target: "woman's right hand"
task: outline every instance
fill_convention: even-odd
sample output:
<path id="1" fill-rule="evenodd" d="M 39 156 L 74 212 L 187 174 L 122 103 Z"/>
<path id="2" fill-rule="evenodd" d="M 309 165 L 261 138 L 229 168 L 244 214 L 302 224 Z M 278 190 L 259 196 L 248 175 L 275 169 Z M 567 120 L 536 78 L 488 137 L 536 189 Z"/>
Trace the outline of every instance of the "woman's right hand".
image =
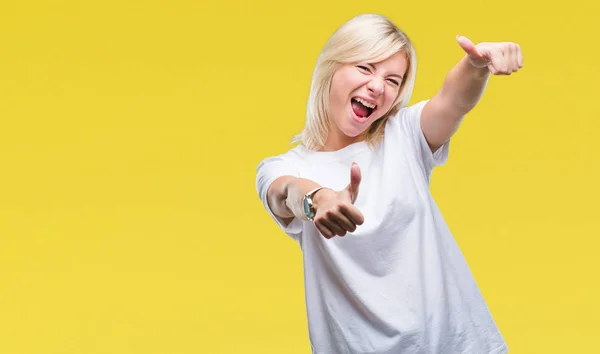
<path id="1" fill-rule="evenodd" d="M 353 205 L 358 195 L 359 185 L 361 181 L 361 174 L 360 169 L 356 163 L 353 163 L 351 168 L 349 185 L 343 190 L 336 191 L 329 189 L 322 189 L 316 192 L 313 198 L 313 203 L 315 210 L 315 216 L 313 222 L 322 235 L 328 239 L 337 236 L 345 236 L 347 232 L 354 232 L 358 226 L 364 223 L 364 215 Z"/>

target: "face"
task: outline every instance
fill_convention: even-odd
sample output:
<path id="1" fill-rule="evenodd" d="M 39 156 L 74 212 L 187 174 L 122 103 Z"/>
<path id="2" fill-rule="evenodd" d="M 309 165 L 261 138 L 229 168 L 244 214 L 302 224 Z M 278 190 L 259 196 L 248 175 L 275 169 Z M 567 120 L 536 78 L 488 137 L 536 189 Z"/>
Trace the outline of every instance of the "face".
<path id="1" fill-rule="evenodd" d="M 330 114 L 331 122 L 326 143 L 326 149 L 338 149 L 363 139 L 364 134 L 372 124 L 383 116 L 391 107 L 398 95 L 407 67 L 407 59 L 403 53 L 398 53 L 379 63 L 364 62 L 344 65 L 337 70 L 332 79 L 330 94 Z"/>

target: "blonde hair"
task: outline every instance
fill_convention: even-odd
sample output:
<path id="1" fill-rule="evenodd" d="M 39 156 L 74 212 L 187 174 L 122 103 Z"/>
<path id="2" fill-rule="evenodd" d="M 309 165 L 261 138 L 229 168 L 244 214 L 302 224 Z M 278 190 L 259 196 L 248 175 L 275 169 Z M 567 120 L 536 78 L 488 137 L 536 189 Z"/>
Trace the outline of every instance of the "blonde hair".
<path id="1" fill-rule="evenodd" d="M 408 36 L 386 17 L 375 14 L 363 14 L 353 18 L 336 30 L 326 43 L 318 59 L 313 73 L 307 106 L 305 127 L 291 142 L 302 142 L 308 149 L 316 150 L 324 145 L 327 137 L 330 120 L 328 112 L 329 104 L 329 96 L 332 78 L 337 69 L 345 64 L 354 63 L 363 61 L 380 62 L 399 52 L 405 53 L 407 60 L 407 72 L 403 79 L 398 96 L 388 112 L 370 126 L 365 135 L 365 140 L 373 147 L 382 139 L 387 120 L 408 104 L 413 91 L 416 71 L 416 55 L 413 45 Z"/>

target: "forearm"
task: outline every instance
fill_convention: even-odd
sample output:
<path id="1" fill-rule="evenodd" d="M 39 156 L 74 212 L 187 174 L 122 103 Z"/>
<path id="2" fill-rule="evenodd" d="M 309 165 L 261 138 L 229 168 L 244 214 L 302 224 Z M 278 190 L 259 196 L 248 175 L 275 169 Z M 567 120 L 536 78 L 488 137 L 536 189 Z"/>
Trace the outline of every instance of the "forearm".
<path id="1" fill-rule="evenodd" d="M 449 72 L 446 77 L 439 93 L 438 94 L 446 104 L 447 114 L 458 119 L 465 115 L 474 108 L 479 101 L 484 91 L 488 81 L 490 73 L 487 67 L 479 68 L 472 65 L 469 61 L 468 56 L 464 56 Z"/>
<path id="2" fill-rule="evenodd" d="M 288 177 L 282 177 L 274 182 L 268 192 L 268 200 L 274 214 L 282 218 L 288 218 L 297 217 L 305 220 L 305 216 L 303 202 L 304 195 L 314 189 L 320 187 L 318 183 L 304 178 Z"/>

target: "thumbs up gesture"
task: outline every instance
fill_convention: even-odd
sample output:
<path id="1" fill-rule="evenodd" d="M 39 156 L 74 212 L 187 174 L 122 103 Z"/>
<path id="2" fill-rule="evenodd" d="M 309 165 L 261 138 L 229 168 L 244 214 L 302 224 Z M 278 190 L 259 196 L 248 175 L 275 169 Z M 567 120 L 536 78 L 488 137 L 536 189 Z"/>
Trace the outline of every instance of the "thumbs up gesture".
<path id="1" fill-rule="evenodd" d="M 483 68 L 487 67 L 492 74 L 497 75 L 509 75 L 523 67 L 523 55 L 519 45 L 511 42 L 484 42 L 476 45 L 467 38 L 463 36 L 457 36 L 458 43 L 467 55 L 471 64 L 478 68 Z"/>
<path id="2" fill-rule="evenodd" d="M 347 187 L 341 190 L 337 191 L 326 189 L 319 190 L 313 197 L 313 204 L 316 212 L 314 220 L 314 224 L 324 237 L 328 239 L 336 236 L 345 236 L 347 232 L 354 232 L 358 225 L 363 224 L 364 218 L 362 214 L 354 205 L 358 195 L 361 178 L 361 174 L 359 166 L 353 162 L 350 172 L 350 182 Z"/>

